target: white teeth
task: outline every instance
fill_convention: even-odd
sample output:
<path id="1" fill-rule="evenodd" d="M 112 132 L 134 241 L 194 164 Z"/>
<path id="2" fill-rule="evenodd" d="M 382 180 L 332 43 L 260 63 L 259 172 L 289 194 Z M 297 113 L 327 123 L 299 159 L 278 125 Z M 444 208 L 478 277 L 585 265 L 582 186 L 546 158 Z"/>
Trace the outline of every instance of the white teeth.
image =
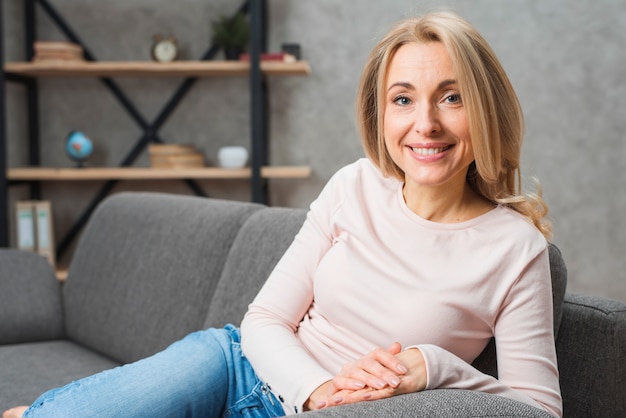
<path id="1" fill-rule="evenodd" d="M 445 148 L 444 147 L 438 148 L 417 148 L 411 147 L 412 151 L 420 155 L 434 155 L 443 152 Z"/>

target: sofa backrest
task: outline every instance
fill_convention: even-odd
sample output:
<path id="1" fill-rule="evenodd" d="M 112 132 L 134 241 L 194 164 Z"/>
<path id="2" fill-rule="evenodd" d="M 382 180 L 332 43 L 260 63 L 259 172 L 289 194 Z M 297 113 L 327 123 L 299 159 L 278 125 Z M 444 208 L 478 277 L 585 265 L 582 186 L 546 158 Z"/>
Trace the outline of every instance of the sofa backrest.
<path id="1" fill-rule="evenodd" d="M 220 327 L 228 323 L 239 325 L 248 307 L 280 258 L 290 244 L 302 225 L 306 216 L 306 209 L 290 209 L 273 207 L 260 210 L 251 215 L 243 225 L 233 243 L 216 290 L 213 296 L 204 325 L 206 327 Z"/>
<path id="2" fill-rule="evenodd" d="M 63 338 L 64 333 L 61 290 L 48 260 L 31 252 L 8 248 L 0 248 L 0 279 L 1 283 L 0 298 L 0 309 L 2 313 L 0 321 L 0 345 L 15 344 Z"/>
<path id="3" fill-rule="evenodd" d="M 265 207 L 257 204 L 225 201 L 189 196 L 134 192 L 113 195 L 100 204 L 83 232 L 73 258 L 64 288 L 66 334 L 73 340 L 123 363 L 134 361 L 161 350 L 174 341 L 193 331 L 201 328 L 206 317 L 208 306 L 234 239 L 249 216 Z"/>

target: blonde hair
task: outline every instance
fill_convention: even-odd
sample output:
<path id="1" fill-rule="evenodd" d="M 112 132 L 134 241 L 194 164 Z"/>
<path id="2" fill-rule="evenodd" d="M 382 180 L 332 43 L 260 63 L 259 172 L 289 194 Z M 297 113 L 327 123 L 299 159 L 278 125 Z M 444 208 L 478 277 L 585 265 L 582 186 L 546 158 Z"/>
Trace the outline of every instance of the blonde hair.
<path id="1" fill-rule="evenodd" d="M 363 70 L 357 96 L 357 120 L 365 152 L 386 176 L 395 176 L 404 181 L 404 173 L 392 160 L 386 148 L 383 135 L 384 85 L 390 63 L 396 51 L 403 45 L 409 43 L 441 42 L 446 48 L 457 76 L 460 92 L 467 114 L 475 161 L 470 165 L 467 176 L 467 182 L 472 189 L 493 203 L 507 206 L 529 218 L 548 240 L 551 235 L 551 223 L 545 218 L 548 208 L 541 196 L 541 188 L 537 181 L 537 193 L 521 193 L 520 157 L 524 128 L 523 113 L 517 96 L 504 70 L 490 46 L 472 25 L 455 14 L 448 12 L 439 12 L 401 21 L 384 37 L 372 51 Z"/>

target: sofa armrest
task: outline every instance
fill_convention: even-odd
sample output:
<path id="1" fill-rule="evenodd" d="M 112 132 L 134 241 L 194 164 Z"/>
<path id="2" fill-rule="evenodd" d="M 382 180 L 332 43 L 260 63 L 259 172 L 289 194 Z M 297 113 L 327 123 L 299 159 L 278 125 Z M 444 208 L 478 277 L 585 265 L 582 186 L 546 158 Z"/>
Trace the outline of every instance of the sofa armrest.
<path id="1" fill-rule="evenodd" d="M 60 285 L 56 278 L 53 270 L 47 260 L 37 254 L 13 249 L 0 249 L 0 345 L 56 339 L 63 337 L 63 314 Z"/>
<path id="2" fill-rule="evenodd" d="M 583 416 L 626 417 L 626 398 L 624 390 L 626 386 L 626 303 L 590 296 L 567 294 L 564 303 L 562 320 L 556 342 L 564 409 L 564 416 Z"/>
<path id="3" fill-rule="evenodd" d="M 496 395 L 473 391 L 452 389 L 435 389 L 409 394 L 397 396 L 382 400 L 357 403 L 329 408 L 305 413 L 305 417 L 348 418 L 377 417 L 399 417 L 416 418 L 420 417 L 429 418 L 433 417 L 444 418 L 489 417 L 542 418 L 554 418 L 548 412 L 517 401 Z"/>

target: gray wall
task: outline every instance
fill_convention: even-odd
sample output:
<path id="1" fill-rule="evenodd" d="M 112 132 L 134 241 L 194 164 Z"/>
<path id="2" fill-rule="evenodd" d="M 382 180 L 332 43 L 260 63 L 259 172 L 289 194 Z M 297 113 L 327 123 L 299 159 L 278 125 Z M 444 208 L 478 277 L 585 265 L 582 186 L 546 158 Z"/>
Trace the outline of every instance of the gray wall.
<path id="1" fill-rule="evenodd" d="M 272 180 L 270 197 L 273 205 L 306 207 L 335 170 L 363 155 L 354 124 L 354 97 L 360 70 L 371 47 L 393 22 L 406 16 L 444 6 L 460 12 L 480 29 L 499 55 L 518 92 L 526 114 L 527 127 L 523 171 L 526 180 L 535 175 L 541 180 L 555 226 L 555 243 L 562 249 L 570 274 L 569 290 L 626 300 L 626 169 L 626 100 L 626 82 L 622 79 L 626 65 L 626 3 L 622 0 L 534 0 L 412 1 L 270 0 L 270 48 L 277 51 L 283 41 L 299 42 L 313 70 L 312 76 L 270 79 L 271 104 L 271 162 L 276 165 L 311 165 L 315 174 L 307 180 Z M 229 0 L 132 1 L 52 0 L 100 60 L 148 60 L 152 34 L 172 32 L 179 38 L 185 58 L 197 59 L 209 44 L 211 18 L 234 11 L 240 2 Z M 117 165 L 141 132 L 96 79 L 41 79 L 41 112 L 42 158 L 45 166 L 70 166 L 61 146 L 69 129 L 81 129 L 95 140 L 97 148 L 90 165 Z M 160 132 L 168 142 L 193 143 L 203 150 L 209 163 L 215 162 L 216 149 L 225 144 L 248 144 L 248 116 L 249 98 L 246 78 L 201 79 Z M 44 188 L 44 197 L 53 200 L 57 236 L 62 235 L 101 182 L 54 183 Z M 118 79 L 120 83 L 148 120 L 153 119 L 181 79 Z M 16 167 L 26 162 L 23 90 L 19 86 L 8 84 L 9 164 Z M 5 55 L 10 60 L 24 59 L 21 1 L 9 0 L 5 2 Z M 211 196 L 246 200 L 250 196 L 246 181 L 200 182 Z M 190 194 L 189 190 L 178 182 L 144 183 L 124 182 L 115 189 L 161 189 Z M 64 39 L 40 12 L 39 39 Z M 26 188 L 12 188 L 13 200 L 26 196 Z M 136 165 L 149 165 L 145 154 Z"/>

